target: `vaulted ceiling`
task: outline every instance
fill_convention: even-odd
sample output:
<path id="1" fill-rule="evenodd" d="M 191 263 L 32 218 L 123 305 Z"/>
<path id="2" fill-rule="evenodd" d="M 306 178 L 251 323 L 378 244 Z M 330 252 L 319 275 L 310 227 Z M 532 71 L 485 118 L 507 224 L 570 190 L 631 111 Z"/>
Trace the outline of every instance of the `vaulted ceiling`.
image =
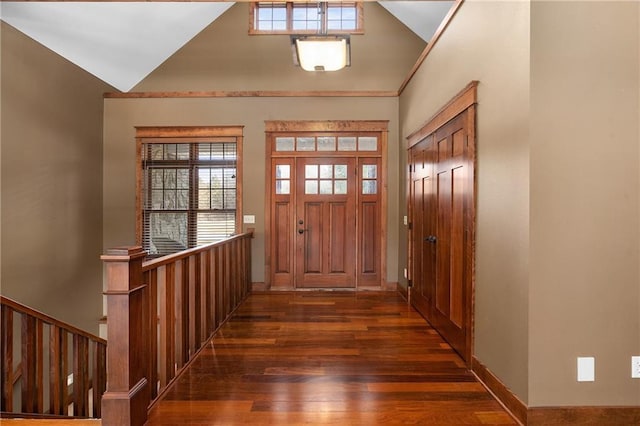
<path id="1" fill-rule="evenodd" d="M 4 2 L 0 3 L 0 19 L 90 73 L 123 92 L 128 91 L 232 6 L 233 2 L 35 2 L 28 1 Z M 422 39 L 428 42 L 453 4 L 450 0 L 411 0 L 407 1 L 378 1 L 381 5 Z"/>

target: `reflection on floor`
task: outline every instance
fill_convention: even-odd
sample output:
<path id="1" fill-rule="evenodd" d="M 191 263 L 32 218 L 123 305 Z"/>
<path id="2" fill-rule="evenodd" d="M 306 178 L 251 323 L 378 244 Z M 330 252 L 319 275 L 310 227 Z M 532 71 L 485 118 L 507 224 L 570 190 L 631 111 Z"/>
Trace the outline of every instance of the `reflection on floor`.
<path id="1" fill-rule="evenodd" d="M 394 293 L 301 292 L 254 294 L 249 297 L 163 398 L 150 411 L 149 426 L 211 424 L 293 425 L 304 424 L 366 425 L 385 424 L 455 425 L 470 424 L 517 424 L 466 368 L 462 360 L 406 301 Z"/>

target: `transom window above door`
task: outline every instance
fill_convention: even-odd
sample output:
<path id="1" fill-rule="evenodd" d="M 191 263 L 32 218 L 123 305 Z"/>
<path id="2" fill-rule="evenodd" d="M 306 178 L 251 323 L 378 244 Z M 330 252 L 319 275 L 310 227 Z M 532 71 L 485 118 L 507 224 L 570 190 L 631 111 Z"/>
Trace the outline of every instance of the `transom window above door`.
<path id="1" fill-rule="evenodd" d="M 305 153 L 320 152 L 324 153 L 333 152 L 378 152 L 380 148 L 377 136 L 277 136 L 275 139 L 275 151 L 280 152 L 307 152 Z"/>

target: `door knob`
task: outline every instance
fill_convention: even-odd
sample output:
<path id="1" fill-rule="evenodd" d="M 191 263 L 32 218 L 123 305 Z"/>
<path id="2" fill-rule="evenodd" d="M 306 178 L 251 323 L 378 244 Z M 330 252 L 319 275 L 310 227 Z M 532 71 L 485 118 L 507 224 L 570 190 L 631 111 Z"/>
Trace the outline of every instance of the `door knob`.
<path id="1" fill-rule="evenodd" d="M 303 234 L 305 231 L 305 229 L 298 229 L 298 233 L 301 234 Z"/>
<path id="2" fill-rule="evenodd" d="M 432 235 L 430 235 L 423 240 L 426 242 L 428 242 L 433 244 L 437 242 L 437 240 L 436 236 Z"/>

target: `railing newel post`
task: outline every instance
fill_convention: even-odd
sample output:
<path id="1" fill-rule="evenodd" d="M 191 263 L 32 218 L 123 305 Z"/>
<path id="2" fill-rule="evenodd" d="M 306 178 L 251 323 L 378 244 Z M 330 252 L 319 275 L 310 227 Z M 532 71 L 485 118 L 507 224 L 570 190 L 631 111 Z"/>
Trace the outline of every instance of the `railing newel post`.
<path id="1" fill-rule="evenodd" d="M 146 285 L 143 284 L 142 263 L 146 253 L 140 246 L 109 249 L 101 258 L 106 266 L 107 289 L 105 293 L 107 300 L 107 386 L 102 401 L 102 426 L 143 425 L 147 419 L 147 410 L 150 403 L 150 384 L 147 375 L 147 362 L 150 356 L 146 339 L 148 335 L 147 320 L 149 302 Z"/>
<path id="2" fill-rule="evenodd" d="M 230 316 L 245 298 L 250 289 L 250 259 L 252 231 L 210 245 L 188 249 L 178 253 L 143 262 L 146 254 L 140 246 L 109 249 L 102 257 L 106 267 L 107 327 L 108 340 L 107 353 L 107 383 L 101 406 L 103 425 L 144 425 L 148 416 L 148 412 L 214 333 Z"/>

